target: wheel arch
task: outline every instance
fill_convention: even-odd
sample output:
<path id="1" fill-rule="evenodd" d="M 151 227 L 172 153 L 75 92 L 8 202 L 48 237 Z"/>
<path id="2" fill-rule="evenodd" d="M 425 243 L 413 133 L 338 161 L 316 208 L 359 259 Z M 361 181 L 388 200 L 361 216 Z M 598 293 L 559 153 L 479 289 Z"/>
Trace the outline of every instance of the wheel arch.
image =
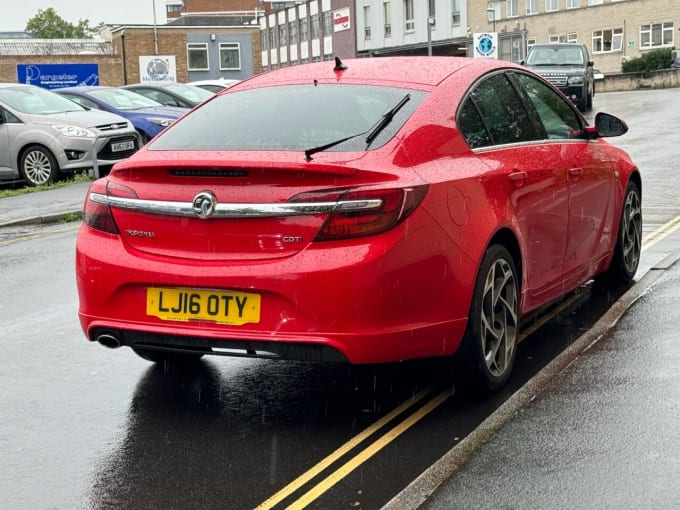
<path id="1" fill-rule="evenodd" d="M 500 244 L 506 247 L 512 256 L 521 290 L 523 286 L 523 267 L 521 250 L 519 242 L 515 234 L 511 229 L 506 227 L 501 229 L 495 233 L 489 241 L 487 248 L 495 244 Z"/>

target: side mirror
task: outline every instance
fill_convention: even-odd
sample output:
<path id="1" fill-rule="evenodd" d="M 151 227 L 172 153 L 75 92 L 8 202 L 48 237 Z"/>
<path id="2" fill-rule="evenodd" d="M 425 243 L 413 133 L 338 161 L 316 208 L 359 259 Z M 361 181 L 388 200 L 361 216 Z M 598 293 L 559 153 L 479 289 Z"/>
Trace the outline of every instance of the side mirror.
<path id="1" fill-rule="evenodd" d="M 600 112 L 596 114 L 595 121 L 595 128 L 598 136 L 603 137 L 609 137 L 620 136 L 624 134 L 628 131 L 628 126 L 623 120 L 613 115 L 606 113 Z"/>

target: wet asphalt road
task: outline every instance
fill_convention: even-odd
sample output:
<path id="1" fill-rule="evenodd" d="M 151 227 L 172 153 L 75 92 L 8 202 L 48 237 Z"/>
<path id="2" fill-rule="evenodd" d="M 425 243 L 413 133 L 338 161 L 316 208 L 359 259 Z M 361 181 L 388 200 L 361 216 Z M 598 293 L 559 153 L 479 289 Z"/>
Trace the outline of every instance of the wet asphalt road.
<path id="1" fill-rule="evenodd" d="M 478 424 L 513 390 L 591 325 L 618 295 L 591 290 L 521 345 L 514 384 L 494 399 L 479 403 L 453 387 L 449 372 L 436 363 L 413 363 L 357 370 L 348 367 L 212 357 L 192 373 L 178 373 L 170 367 L 155 367 L 126 350 L 112 351 L 85 341 L 77 321 L 73 261 L 74 230 L 0 247 L 3 298 L 0 307 L 3 361 L 0 376 L 0 507 L 23 509 L 134 508 L 254 508 L 328 456 L 337 453 L 327 469 L 281 499 L 276 509 L 296 502 L 318 482 L 320 495 L 309 503 L 310 508 L 379 508 Z M 612 93 L 595 98 L 596 106 L 628 119 L 632 132 L 615 142 L 627 148 L 644 171 L 643 204 L 646 234 L 678 214 L 678 148 L 660 142 L 651 134 L 679 128 L 659 97 L 650 104 L 642 94 Z M 644 252 L 641 272 L 679 244 L 677 232 Z M 403 404 L 409 407 L 345 452 L 340 449 Z M 353 469 L 347 465 L 374 446 L 381 449 Z M 403 423 L 431 404 L 433 409 L 404 431 Z M 326 482 L 326 476 L 335 470 L 339 479 Z M 385 433 L 399 434 L 393 441 Z"/>

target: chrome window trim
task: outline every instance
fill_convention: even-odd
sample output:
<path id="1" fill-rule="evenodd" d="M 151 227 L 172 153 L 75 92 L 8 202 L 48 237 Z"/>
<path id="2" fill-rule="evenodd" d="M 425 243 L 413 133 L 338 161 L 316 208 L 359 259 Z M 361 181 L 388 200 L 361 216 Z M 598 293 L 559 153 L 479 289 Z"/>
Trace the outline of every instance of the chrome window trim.
<path id="1" fill-rule="evenodd" d="M 348 212 L 372 210 L 381 207 L 383 201 L 379 199 L 368 199 L 331 202 L 312 202 L 267 204 L 221 203 L 216 204 L 214 211 L 209 218 L 232 218 L 289 216 L 310 215 L 337 212 Z M 89 196 L 92 201 L 96 203 L 130 211 L 152 214 L 186 217 L 197 217 L 192 202 L 179 202 L 136 199 L 110 196 L 92 192 Z"/>

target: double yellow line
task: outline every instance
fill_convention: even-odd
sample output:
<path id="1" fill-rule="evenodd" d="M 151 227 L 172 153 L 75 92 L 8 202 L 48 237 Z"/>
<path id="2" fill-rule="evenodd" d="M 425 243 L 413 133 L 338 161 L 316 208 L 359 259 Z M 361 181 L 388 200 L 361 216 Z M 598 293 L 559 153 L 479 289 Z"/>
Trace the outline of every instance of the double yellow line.
<path id="1" fill-rule="evenodd" d="M 320 497 L 362 464 L 368 460 L 452 396 L 453 390 L 445 390 L 438 394 L 428 402 L 351 458 L 286 507 L 290 510 L 303 509 Z M 258 506 L 254 510 L 270 510 L 317 477 L 376 433 L 424 399 L 433 390 L 427 389 L 418 393 L 344 444 Z M 680 228 L 680 214 L 642 239 L 642 251 L 646 250 Z M 528 328 L 522 331 L 518 340 L 522 341 L 583 296 L 583 292 L 579 292 L 569 298 Z"/>
<path id="2" fill-rule="evenodd" d="M 644 251 L 674 232 L 680 229 L 680 214 L 671 220 L 665 223 L 647 235 L 643 237 L 641 250 Z"/>
<path id="3" fill-rule="evenodd" d="M 452 391 L 447 390 L 440 393 L 405 419 L 345 463 L 288 506 L 289 509 L 300 509 L 304 508 L 326 492 L 350 473 L 373 456 L 416 423 L 435 409 L 444 402 L 452 395 Z M 414 406 L 430 393 L 432 389 L 427 389 L 418 393 L 357 435 L 268 499 L 258 506 L 255 510 L 266 510 L 271 509 L 313 479 L 392 421 Z"/>

